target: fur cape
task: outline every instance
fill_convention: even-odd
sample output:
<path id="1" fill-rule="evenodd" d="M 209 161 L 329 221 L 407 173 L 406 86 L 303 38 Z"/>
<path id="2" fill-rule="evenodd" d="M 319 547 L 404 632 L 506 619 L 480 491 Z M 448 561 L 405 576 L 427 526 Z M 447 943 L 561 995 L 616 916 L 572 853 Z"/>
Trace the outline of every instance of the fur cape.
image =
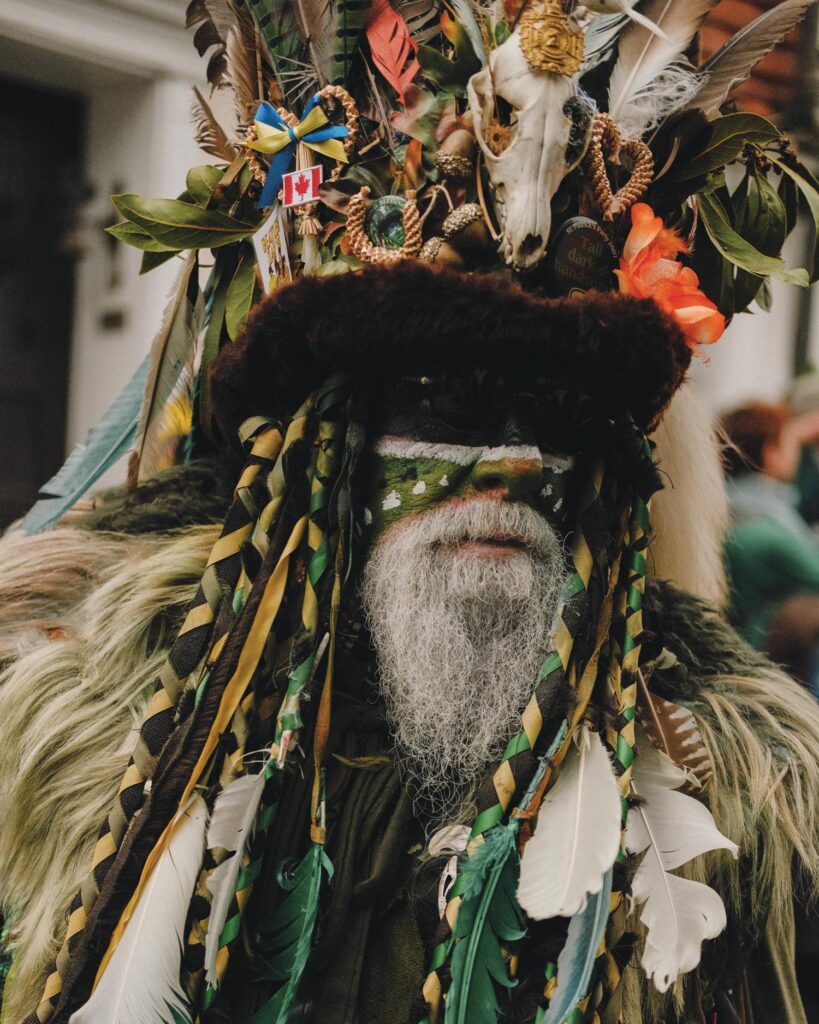
<path id="1" fill-rule="evenodd" d="M 692 356 L 678 326 L 652 302 L 615 293 L 591 293 L 575 298 L 544 299 L 535 297 L 499 278 L 434 270 L 411 260 L 390 268 L 370 267 L 357 274 L 326 278 L 306 277 L 264 299 L 254 309 L 241 338 L 222 350 L 211 373 L 215 415 L 225 438 L 232 438 L 248 413 L 284 416 L 334 372 L 350 372 L 358 384 L 376 383 L 386 375 L 430 375 L 477 365 L 516 371 L 528 380 L 545 375 L 556 387 L 578 387 L 602 408 L 627 408 L 642 429 L 654 424 L 681 383 Z"/>
<path id="2" fill-rule="evenodd" d="M 47 968 L 65 932 L 65 909 L 91 861 L 97 824 L 111 803 L 148 698 L 148 689 L 202 572 L 218 527 L 208 525 L 152 538 L 91 533 L 77 539 L 76 558 L 96 567 L 82 588 L 71 582 L 81 574 L 68 555 L 70 538 L 57 531 L 25 543 L 42 549 L 35 572 L 27 576 L 32 610 L 40 606 L 72 628 L 58 640 L 41 631 L 36 642 L 22 643 L 17 658 L 0 677 L 0 720 L 4 723 L 0 752 L 0 907 L 14 918 L 11 939 L 17 961 L 3 1019 L 13 1024 L 36 1004 Z M 788 931 L 794 864 L 806 891 L 819 885 L 819 708 L 805 691 L 741 642 L 711 606 L 655 579 L 651 581 L 645 602 L 652 621 L 661 627 L 654 645 L 673 651 L 678 663 L 654 674 L 662 693 L 692 709 L 715 767 L 706 794 L 718 827 L 744 851 L 740 863 L 718 855 L 701 859 L 686 868 L 693 877 L 708 878 L 723 895 L 731 915 L 760 933 L 766 925 Z M 639 971 L 629 971 L 626 995 L 629 1022 L 672 1019 L 638 981 Z M 64 545 L 63 591 L 56 593 L 48 569 L 48 547 Z M 4 567 L 32 554 L 29 549 L 16 556 L 17 537 L 0 540 Z M 155 500 L 148 516 L 164 515 Z M 786 1024 L 803 1024 L 796 1010 Z M 684 986 L 678 985 L 676 999 L 684 1000 Z"/>

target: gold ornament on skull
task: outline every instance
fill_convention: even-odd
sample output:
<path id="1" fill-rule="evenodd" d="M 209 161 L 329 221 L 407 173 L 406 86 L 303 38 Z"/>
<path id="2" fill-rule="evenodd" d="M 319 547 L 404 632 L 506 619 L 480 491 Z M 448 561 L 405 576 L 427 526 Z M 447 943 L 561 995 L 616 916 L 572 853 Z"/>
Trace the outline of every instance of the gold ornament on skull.
<path id="1" fill-rule="evenodd" d="M 574 75 L 579 71 L 584 51 L 584 38 L 582 30 L 572 25 L 562 6 L 562 0 L 531 0 L 521 17 L 519 23 L 521 48 L 532 70 L 565 75 Z"/>

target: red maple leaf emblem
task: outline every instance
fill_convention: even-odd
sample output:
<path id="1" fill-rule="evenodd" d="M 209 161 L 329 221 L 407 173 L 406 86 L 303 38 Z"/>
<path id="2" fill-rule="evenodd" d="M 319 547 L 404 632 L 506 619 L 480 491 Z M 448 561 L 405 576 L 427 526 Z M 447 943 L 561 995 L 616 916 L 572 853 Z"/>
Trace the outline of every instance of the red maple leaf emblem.
<path id="1" fill-rule="evenodd" d="M 309 191 L 311 183 L 309 178 L 303 173 L 295 180 L 294 184 L 295 190 L 300 197 L 304 196 Z"/>

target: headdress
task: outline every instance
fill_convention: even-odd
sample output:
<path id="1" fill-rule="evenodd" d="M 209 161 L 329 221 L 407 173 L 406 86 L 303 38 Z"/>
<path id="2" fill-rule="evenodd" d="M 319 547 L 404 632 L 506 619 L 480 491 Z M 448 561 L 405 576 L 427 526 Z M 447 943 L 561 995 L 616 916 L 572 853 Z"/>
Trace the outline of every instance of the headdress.
<path id="1" fill-rule="evenodd" d="M 189 251 L 152 356 L 85 450 L 51 484 L 27 524 L 50 522 L 87 484 L 90 469 L 136 443 L 130 476 L 138 481 L 166 462 L 240 437 L 248 453 L 221 536 L 157 687 L 118 798 L 100 833 L 93 869 L 73 905 L 66 942 L 31 1023 L 98 1021 L 120 1011 L 124 965 L 138 952 L 145 971 L 139 1005 L 178 1023 L 217 1006 L 238 944 L 250 944 L 269 994 L 257 1020 L 286 1022 L 309 952 L 321 891 L 327 880 L 325 764 L 339 611 L 362 528 L 355 483 L 369 425 L 366 398 L 386 375 L 446 372 L 473 362 L 503 369 L 515 360 L 550 386 L 557 416 L 579 440 L 571 576 L 532 698 L 500 763 L 480 792 L 467 856 L 450 898 L 424 990 L 430 1020 L 494 1021 L 497 986 L 513 985 L 504 949 L 521 938 L 521 905 L 532 918 L 571 917 L 566 947 L 555 963 L 545 963 L 538 1021 L 617 1020 L 628 893 L 641 903 L 649 934 L 642 965 L 661 992 L 698 963 L 701 943 L 725 926 L 720 898 L 697 882 L 676 902 L 674 868 L 708 849 L 731 848 L 702 805 L 678 791 L 686 776 L 645 742 L 645 760 L 635 762 L 638 702 L 654 706 L 640 669 L 649 500 L 659 483 L 645 435 L 656 424 L 698 345 L 717 340 L 726 319 L 764 297 L 772 274 L 807 286 L 812 270 L 787 268 L 779 254 L 802 194 L 817 213 L 818 187 L 775 127 L 761 117 L 720 111 L 734 86 L 806 11 L 809 2 L 787 0 L 698 67 L 695 34 L 717 0 L 655 0 L 605 16 L 552 0 L 486 6 L 469 1 L 342 0 L 337 5 L 193 0 L 187 13 L 214 87 L 233 90 L 239 126 L 228 134 L 197 92 L 198 140 L 219 162 L 193 169 L 178 199 L 114 198 L 125 219 L 111 233 L 144 250 L 144 270 Z M 288 770 L 303 758 L 296 742 L 304 729 L 313 734 L 310 851 L 281 885 L 285 895 L 271 923 L 250 927 L 245 916 Z M 689 822 L 695 833 L 677 854 L 668 853 L 641 797 Z M 565 834 L 566 807 L 599 824 L 600 841 L 578 849 L 542 839 Z M 166 907 L 164 935 L 151 930 L 153 907 L 166 887 L 195 897 Z M 565 721 L 546 735 L 558 683 L 574 693 Z M 200 295 L 196 252 L 211 249 L 214 267 Z M 620 867 L 626 856 L 648 851 L 632 881 Z M 687 906 L 690 915 L 668 935 L 668 920 Z M 261 772 L 243 755 L 265 749 Z M 273 682 L 283 661 L 288 668 L 283 688 Z M 734 165 L 741 178 L 729 187 L 725 171 Z"/>

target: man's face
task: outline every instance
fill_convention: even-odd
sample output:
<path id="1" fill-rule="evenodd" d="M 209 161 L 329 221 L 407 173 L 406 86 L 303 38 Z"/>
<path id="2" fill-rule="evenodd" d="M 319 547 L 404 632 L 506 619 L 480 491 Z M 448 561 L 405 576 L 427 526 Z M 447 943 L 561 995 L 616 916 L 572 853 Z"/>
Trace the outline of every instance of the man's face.
<path id="1" fill-rule="evenodd" d="M 408 775 L 415 781 L 417 799 L 436 823 L 455 815 L 464 797 L 517 729 L 519 714 L 531 696 L 567 574 L 563 546 L 563 526 L 572 459 L 542 450 L 536 418 L 527 416 L 527 396 L 492 387 L 475 396 L 469 382 L 456 382 L 451 391 L 423 382 L 399 384 L 385 395 L 381 432 L 368 456 L 370 553 L 364 570 L 362 594 L 379 660 L 379 676 L 388 718 Z"/>
<path id="2" fill-rule="evenodd" d="M 574 459 L 551 451 L 538 432 L 538 416 L 530 414 L 536 398 L 477 375 L 456 381 L 440 382 L 425 380 L 397 382 L 383 394 L 380 435 L 369 454 L 367 473 L 369 485 L 364 514 L 373 545 L 387 532 L 411 519 L 447 507 L 453 510 L 470 502 L 522 503 L 546 519 L 556 530 L 563 531 L 567 510 L 567 491 Z M 464 555 L 501 558 L 520 549 L 520 538 L 488 535 L 462 538 L 460 545 Z"/>

